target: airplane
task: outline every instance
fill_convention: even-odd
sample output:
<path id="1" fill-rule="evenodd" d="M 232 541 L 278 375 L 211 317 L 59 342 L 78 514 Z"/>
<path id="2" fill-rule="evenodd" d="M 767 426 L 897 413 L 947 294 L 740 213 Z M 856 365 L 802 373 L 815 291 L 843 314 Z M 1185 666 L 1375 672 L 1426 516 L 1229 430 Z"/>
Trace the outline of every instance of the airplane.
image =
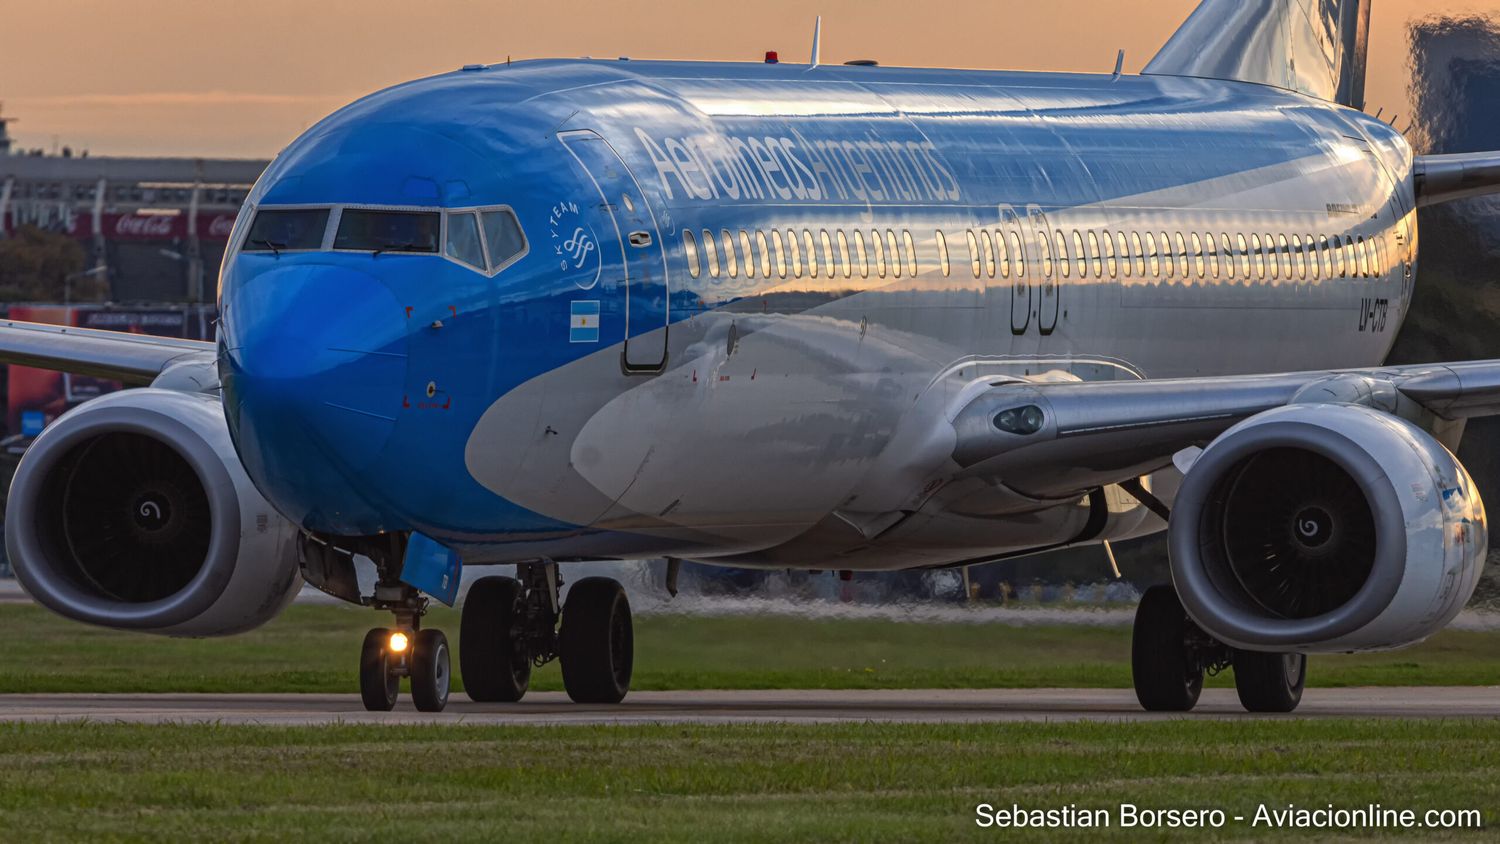
<path id="1" fill-rule="evenodd" d="M 377 92 L 338 110 L 292 142 L 259 178 L 235 224 L 220 273 L 218 341 L 206 343 L 10 322 L 0 326 L 0 361 L 117 378 L 137 387 L 84 403 L 44 429 L 18 466 L 6 510 L 6 544 L 20 582 L 45 607 L 83 623 L 176 636 L 236 634 L 272 619 L 304 583 L 394 617 L 367 634 L 360 653 L 360 696 L 369 710 L 391 710 L 405 676 L 417 710 L 445 708 L 452 668 L 446 635 L 421 623 L 431 600 L 452 603 L 464 569 L 514 564 L 516 575 L 478 578 L 463 601 L 458 669 L 473 701 L 519 701 L 535 667 L 557 659 L 572 701 L 614 704 L 629 692 L 634 652 L 629 600 L 613 578 L 562 579 L 572 561 L 668 558 L 737 567 L 872 570 L 954 567 L 1168 531 L 1172 581 L 1144 591 L 1132 633 L 1134 691 L 1146 710 L 1191 710 L 1207 673 L 1230 668 L 1247 711 L 1292 711 L 1303 696 L 1307 654 L 1388 649 L 1416 643 L 1451 622 L 1473 591 L 1488 549 L 1483 500 L 1454 453 L 1468 418 L 1500 412 L 1500 361 L 1383 366 L 1411 300 L 1418 259 L 1417 207 L 1500 191 L 1500 153 L 1416 156 L 1398 131 L 1362 111 L 1370 6 L 1365 0 L 1205 0 L 1139 75 L 972 71 L 821 64 L 816 35 L 809 64 L 551 60 L 473 66 Z M 372 564 L 375 584 L 361 588 L 358 566 Z"/>

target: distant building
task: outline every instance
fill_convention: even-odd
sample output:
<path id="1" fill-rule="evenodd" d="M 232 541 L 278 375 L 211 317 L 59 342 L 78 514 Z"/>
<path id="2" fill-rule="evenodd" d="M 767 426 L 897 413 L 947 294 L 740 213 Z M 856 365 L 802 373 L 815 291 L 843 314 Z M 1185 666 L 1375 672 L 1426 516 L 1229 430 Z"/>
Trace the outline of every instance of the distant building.
<path id="1" fill-rule="evenodd" d="M 0 118 L 0 238 L 22 225 L 31 224 L 72 235 L 86 247 L 90 267 L 106 266 L 114 302 L 205 302 L 214 299 L 214 283 L 233 221 L 250 187 L 269 162 L 261 160 L 177 158 L 140 158 L 63 155 L 24 154 L 15 149 L 6 129 L 8 119 Z"/>

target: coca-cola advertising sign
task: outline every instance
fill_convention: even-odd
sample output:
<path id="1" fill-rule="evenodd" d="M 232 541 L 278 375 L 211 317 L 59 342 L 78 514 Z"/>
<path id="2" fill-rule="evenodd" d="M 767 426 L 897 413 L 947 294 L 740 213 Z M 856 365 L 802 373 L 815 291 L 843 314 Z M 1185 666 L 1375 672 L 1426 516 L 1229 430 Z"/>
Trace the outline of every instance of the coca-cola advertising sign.
<path id="1" fill-rule="evenodd" d="M 236 218 L 235 214 L 216 214 L 212 215 L 200 215 L 198 229 L 198 234 L 200 238 L 219 240 L 227 240 L 232 230 Z M 208 221 L 207 225 L 203 224 L 206 217 Z"/>
<path id="2" fill-rule="evenodd" d="M 182 237 L 186 235 L 185 219 L 179 216 L 155 215 L 105 215 L 106 221 L 113 217 L 107 232 L 117 238 L 127 239 L 140 238 L 149 239 Z"/>
<path id="3" fill-rule="evenodd" d="M 187 214 L 174 214 L 103 213 L 100 220 L 102 233 L 107 240 L 162 240 L 183 239 L 189 236 Z M 230 236 L 236 217 L 234 213 L 206 212 L 198 214 L 196 232 L 199 239 L 222 241 Z M 70 213 L 64 220 L 54 221 L 45 227 L 56 228 L 59 221 L 74 238 L 85 239 L 93 236 L 93 216 L 90 211 Z M 0 221 L 0 231 L 11 232 L 18 224 L 29 222 L 24 218 L 18 219 L 14 213 L 7 213 Z"/>

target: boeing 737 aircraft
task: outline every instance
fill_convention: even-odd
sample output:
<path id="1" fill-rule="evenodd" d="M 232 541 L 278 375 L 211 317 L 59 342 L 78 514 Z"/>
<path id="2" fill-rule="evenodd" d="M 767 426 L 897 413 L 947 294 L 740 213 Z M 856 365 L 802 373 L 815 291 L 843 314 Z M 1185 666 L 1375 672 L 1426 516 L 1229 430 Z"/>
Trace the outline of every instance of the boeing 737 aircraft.
<path id="1" fill-rule="evenodd" d="M 1416 157 L 1398 131 L 1362 112 L 1369 10 L 1367 0 L 1205 0 L 1139 76 L 952 71 L 810 64 L 549 60 L 474 66 L 375 93 L 330 115 L 288 146 L 260 178 L 238 219 L 221 271 L 217 344 L 14 323 L 0 327 L 0 360 L 116 378 L 141 386 L 89 402 L 59 418 L 36 439 L 17 471 L 6 510 L 8 552 L 27 591 L 54 612 L 95 625 L 189 637 L 238 633 L 273 618 L 303 582 L 395 616 L 366 637 L 359 666 L 365 706 L 389 710 L 406 675 L 419 710 L 442 710 L 450 687 L 447 638 L 420 623 L 430 599 L 452 602 L 463 568 L 515 564 L 517 575 L 477 579 L 463 604 L 460 669 L 470 698 L 518 701 L 534 667 L 557 658 L 574 701 L 619 702 L 630 687 L 633 652 L 630 606 L 615 580 L 582 578 L 559 600 L 569 561 L 663 557 L 742 567 L 878 570 L 959 566 L 1169 530 L 1172 583 L 1147 590 L 1137 613 L 1132 661 L 1138 700 L 1149 710 L 1191 709 L 1207 672 L 1232 666 L 1241 701 L 1251 711 L 1291 711 L 1301 698 L 1308 654 L 1403 647 L 1442 629 L 1472 595 L 1488 540 L 1481 496 L 1453 454 L 1467 418 L 1500 412 L 1500 361 L 1383 367 L 1410 302 L 1417 264 L 1416 208 L 1500 189 L 1500 154 Z M 354 558 L 373 560 L 379 580 L 361 589 Z"/>

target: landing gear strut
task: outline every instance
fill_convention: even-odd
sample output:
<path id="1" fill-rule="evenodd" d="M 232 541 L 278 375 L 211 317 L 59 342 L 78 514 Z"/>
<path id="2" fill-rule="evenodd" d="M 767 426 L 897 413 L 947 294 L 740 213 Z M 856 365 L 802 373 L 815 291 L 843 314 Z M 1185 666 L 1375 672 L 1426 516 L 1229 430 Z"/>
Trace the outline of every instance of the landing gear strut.
<path id="1" fill-rule="evenodd" d="M 414 588 L 397 580 L 405 548 L 404 536 L 375 537 L 363 551 L 376 563 L 378 578 L 373 597 L 363 602 L 375 608 L 392 612 L 395 616 L 395 627 L 370 629 L 365 636 L 360 656 L 360 691 L 365 708 L 370 711 L 390 711 L 399 697 L 399 684 L 402 677 L 409 677 L 413 703 L 420 712 L 441 712 L 448 702 L 451 672 L 449 643 L 441 631 L 421 628 L 421 620 L 428 608 L 428 600 Z"/>
<path id="2" fill-rule="evenodd" d="M 573 584 L 565 605 L 559 602 L 562 583 L 555 562 L 518 563 L 516 578 L 490 575 L 472 584 L 462 610 L 460 665 L 467 695 L 479 702 L 518 702 L 528 690 L 531 670 L 558 658 L 561 662 L 565 689 L 574 702 L 617 703 L 628 693 L 633 667 L 633 630 L 628 600 L 620 584 L 609 578 L 590 577 Z"/>
<path id="3" fill-rule="evenodd" d="M 1239 700 L 1249 712 L 1291 712 L 1300 701 L 1306 674 L 1306 656 L 1293 653 L 1267 653 L 1234 649 L 1209 636 L 1190 619 L 1172 586 L 1160 585 L 1148 588 L 1142 596 L 1135 619 L 1132 643 L 1132 672 L 1136 697 L 1147 711 L 1191 711 L 1200 696 L 1205 675 L 1213 676 L 1232 666 Z"/>

